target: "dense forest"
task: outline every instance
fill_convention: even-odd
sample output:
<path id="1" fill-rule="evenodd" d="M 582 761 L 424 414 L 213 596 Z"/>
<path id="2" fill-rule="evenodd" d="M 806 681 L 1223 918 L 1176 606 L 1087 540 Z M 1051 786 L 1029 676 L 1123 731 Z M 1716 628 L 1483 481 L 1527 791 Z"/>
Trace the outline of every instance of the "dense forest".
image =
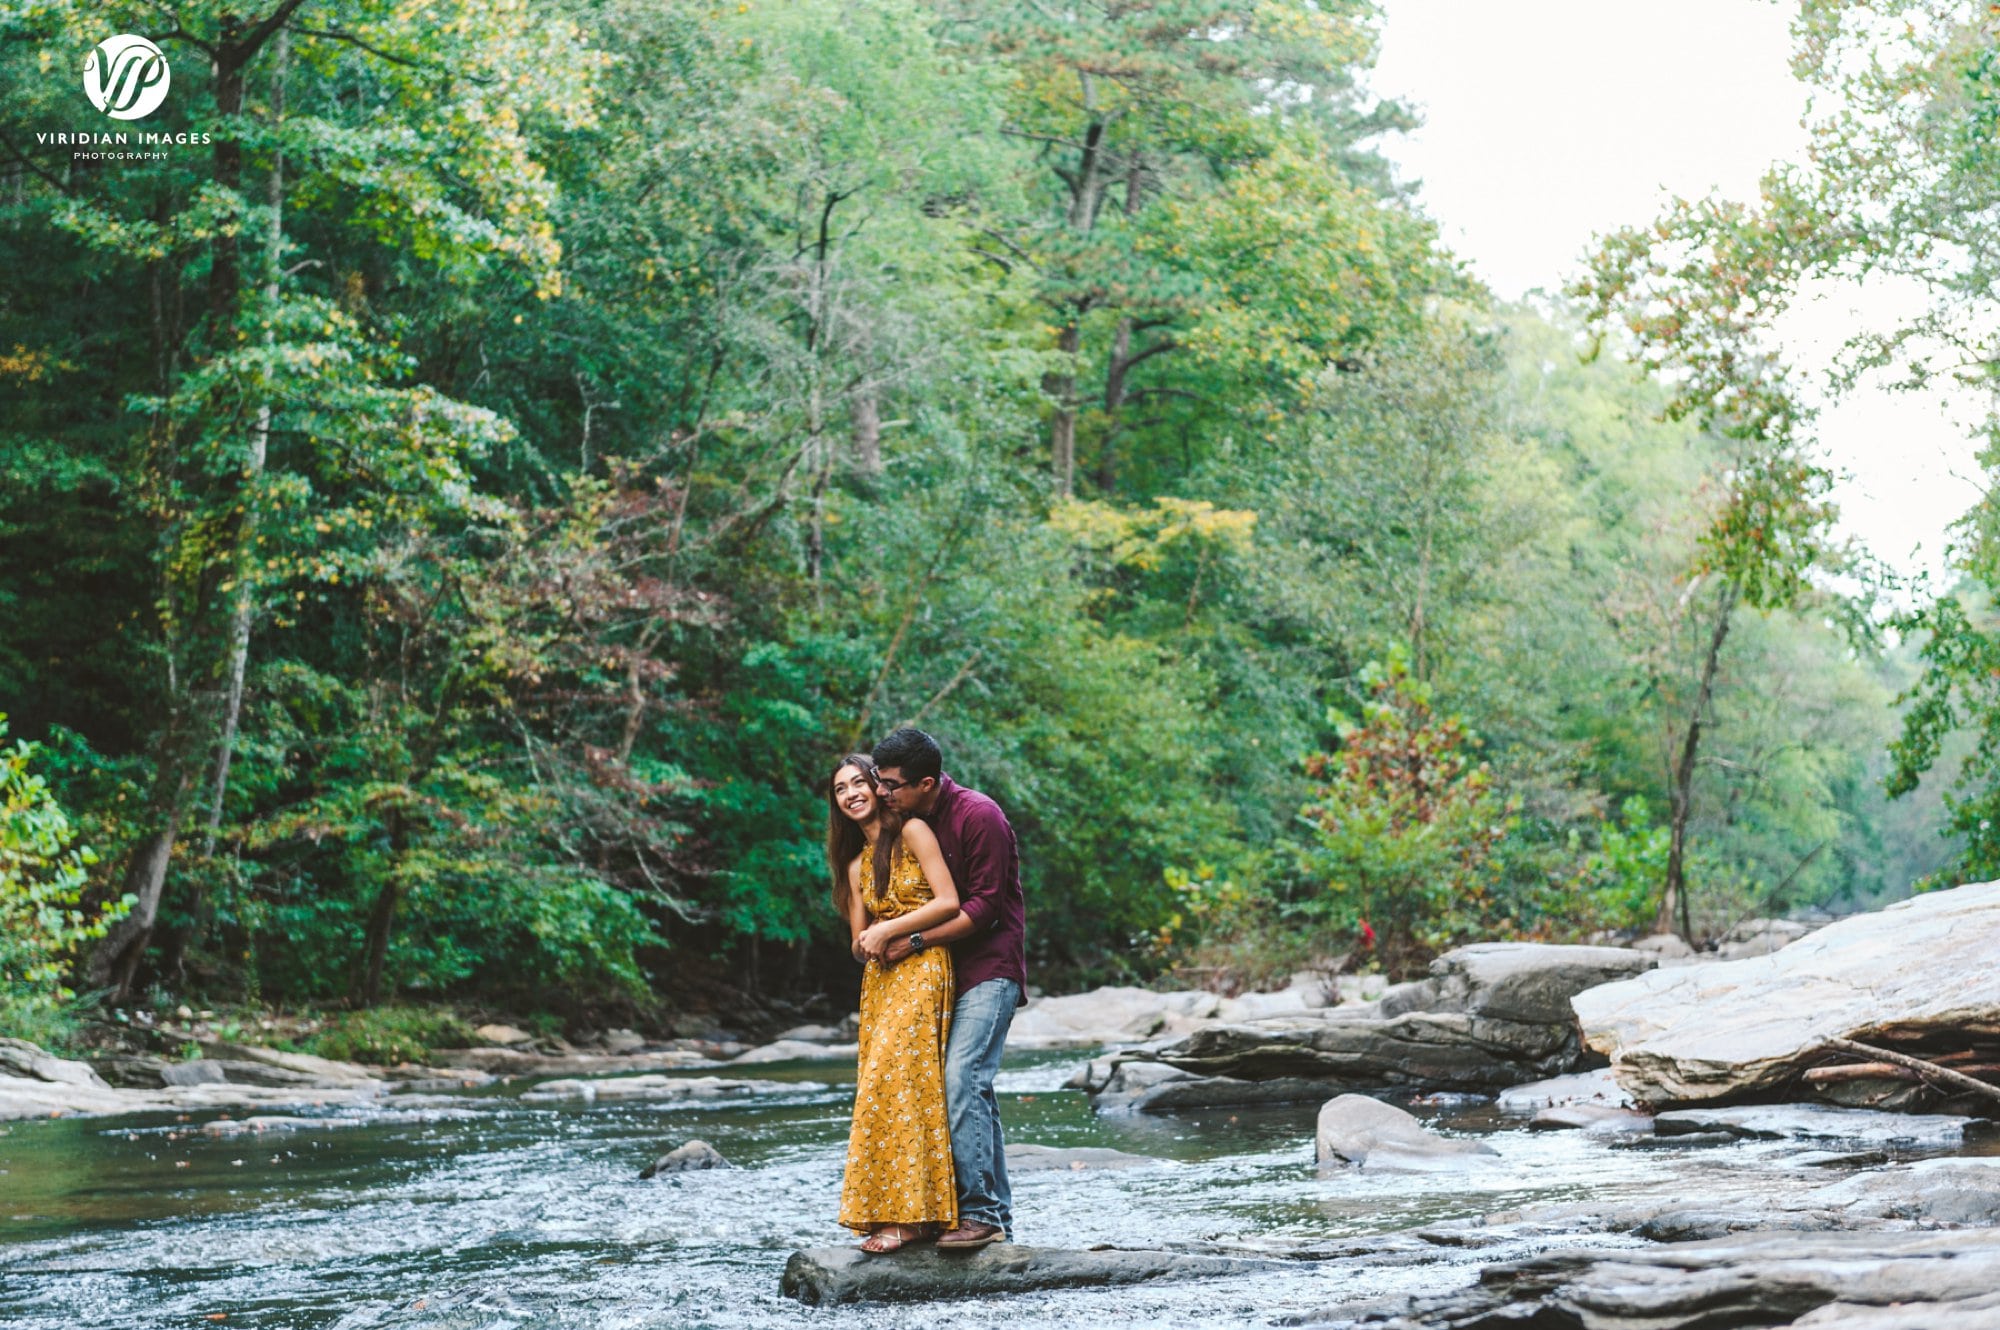
<path id="1" fill-rule="evenodd" d="M 1806 0 L 1797 17 L 1799 74 L 1825 93 L 1808 160 L 1776 167 L 1758 201 L 1682 200 L 1580 259 L 1573 289 L 1503 304 L 1452 255 L 1382 147 L 1416 121 L 1368 82 L 1378 18 L 1366 0 L 1184 0 L 1067 7 L 951 0 L 762 0 L 713 7 L 616 0 L 192 0 L 179 6 L 20 0 L 0 10 L 0 791 L 0 1026 L 47 1034 L 84 1004 L 481 1002 L 522 1009 L 657 1008 L 698 978 L 793 995 L 852 990 L 821 848 L 835 758 L 903 721 L 935 732 L 953 775 L 1002 801 L 1022 841 L 1034 981 L 1048 988 L 1167 972 L 1247 984 L 1319 958 L 1403 971 L 1456 939 L 1676 930 L 1702 939 L 1747 916 L 1866 903 L 2000 869 L 1996 506 L 1965 519 L 1948 585 L 1906 585 L 1840 538 L 1806 380 L 1777 351 L 1770 325 L 1806 283 L 1887 272 L 1922 278 L 1933 305 L 1850 346 L 1835 392 L 1881 375 L 1992 386 L 2000 67 L 1986 5 Z M 152 36 L 172 66 L 165 105 L 129 125 L 93 109 L 76 75 L 96 42 L 121 31 Z"/>

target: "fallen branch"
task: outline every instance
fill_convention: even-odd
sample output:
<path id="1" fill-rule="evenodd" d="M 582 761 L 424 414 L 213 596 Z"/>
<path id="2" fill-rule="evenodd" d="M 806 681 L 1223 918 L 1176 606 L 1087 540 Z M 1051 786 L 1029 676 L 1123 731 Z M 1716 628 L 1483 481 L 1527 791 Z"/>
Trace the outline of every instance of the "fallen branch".
<path id="1" fill-rule="evenodd" d="M 1917 1082 L 1923 1079 L 1921 1074 L 1913 1069 L 1886 1062 L 1873 1062 L 1857 1064 L 1843 1064 L 1812 1068 L 1803 1075 L 1808 1084 L 1826 1084 L 1875 1079 L 1890 1079 L 1909 1082 Z M 1974 1076 L 2000 1073 L 2000 1063 L 1978 1063 L 1962 1065 L 1954 1069 Z"/>
<path id="2" fill-rule="evenodd" d="M 1909 1055 L 1842 1038 L 1829 1038 L 1822 1041 L 1822 1047 L 1879 1062 L 1889 1063 L 1912 1070 L 1935 1086 L 1946 1087 L 2000 1101 L 2000 1087 L 1989 1085 L 1970 1076 Z"/>

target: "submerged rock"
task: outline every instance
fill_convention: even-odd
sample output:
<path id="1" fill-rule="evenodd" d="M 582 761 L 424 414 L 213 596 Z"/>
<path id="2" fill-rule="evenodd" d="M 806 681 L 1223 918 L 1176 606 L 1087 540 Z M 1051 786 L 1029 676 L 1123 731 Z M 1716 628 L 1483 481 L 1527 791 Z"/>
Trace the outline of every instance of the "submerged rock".
<path id="1" fill-rule="evenodd" d="M 1494 1330 L 1500 1327 L 1619 1327 L 1631 1330 L 1703 1330 L 1723 1326 L 1798 1327 L 1802 1330 L 1990 1330 L 2000 1322 L 2000 1231 L 1932 1233 L 1760 1231 L 1651 1248 L 1611 1250 L 1567 1250 L 1484 1268 L 1477 1283 L 1441 1296 L 1414 1299 L 1395 1311 L 1371 1307 L 1349 1317 L 1329 1308 L 1327 1322 L 1385 1326 L 1391 1330 Z"/>
<path id="2" fill-rule="evenodd" d="M 1655 1133 L 1663 1137 L 1723 1132 L 1739 1138 L 1832 1140 L 1874 1146 L 1952 1148 L 1962 1144 L 1975 1119 L 1942 1115 L 1915 1115 L 1833 1107 L 1816 1104 L 1784 1104 L 1686 1109 L 1659 1113 L 1654 1120 Z"/>
<path id="3" fill-rule="evenodd" d="M 1405 1110 L 1366 1096 L 1346 1094 L 1326 1102 L 1319 1115 L 1316 1130 L 1316 1158 L 1322 1174 L 1350 1166 L 1372 1171 L 1427 1171 L 1463 1167 L 1473 1158 L 1497 1156 L 1497 1150 L 1480 1142 L 1439 1137 Z"/>
<path id="4" fill-rule="evenodd" d="M 361 1120 L 354 1118 L 312 1118 L 284 1115 L 259 1115 L 241 1119 L 218 1119 L 205 1124 L 201 1129 L 204 1134 L 219 1137 L 305 1130 L 334 1129 L 359 1125 Z"/>
<path id="5" fill-rule="evenodd" d="M 1005 1148 L 1006 1163 L 1009 1174 L 1054 1171 L 1102 1171 L 1154 1166 L 1165 1162 L 1157 1158 L 1101 1147 L 1058 1147 L 1027 1143 L 1008 1143 Z"/>
<path id="6" fill-rule="evenodd" d="M 1581 992 L 1572 999 L 1586 1045 L 1609 1058 L 1622 1085 L 1640 1102 L 1656 1105 L 1720 1102 L 1786 1094 L 1825 1054 L 1819 1050 L 1827 1038 L 1840 1037 L 1880 1046 L 2000 1049 L 2000 885 L 1998 881 L 1920 895 L 1881 911 L 1840 920 L 1769 955 L 1663 969 Z"/>
<path id="7" fill-rule="evenodd" d="M 661 1075 L 643 1075 L 590 1080 L 568 1079 L 545 1081 L 521 1094 L 524 1103 L 591 1102 L 618 1100 L 661 1100 L 742 1098 L 758 1094 L 820 1088 L 814 1084 L 710 1077 L 672 1077 Z"/>
<path id="8" fill-rule="evenodd" d="M 705 1141 L 696 1139 L 688 1142 L 662 1155 L 640 1172 L 640 1179 L 649 1179 L 656 1176 L 712 1169 L 725 1169 L 733 1167 L 714 1147 Z"/>
<path id="9" fill-rule="evenodd" d="M 929 1245 L 915 1246 L 887 1257 L 869 1255 L 852 1246 L 795 1251 L 783 1271 L 780 1292 L 808 1305 L 862 1302 L 921 1301 L 1002 1295 L 1054 1288 L 1102 1286 L 1231 1275 L 1278 1268 L 1276 1262 L 1156 1251 L 1052 1249 L 1000 1243 L 969 1253 L 944 1253 Z"/>

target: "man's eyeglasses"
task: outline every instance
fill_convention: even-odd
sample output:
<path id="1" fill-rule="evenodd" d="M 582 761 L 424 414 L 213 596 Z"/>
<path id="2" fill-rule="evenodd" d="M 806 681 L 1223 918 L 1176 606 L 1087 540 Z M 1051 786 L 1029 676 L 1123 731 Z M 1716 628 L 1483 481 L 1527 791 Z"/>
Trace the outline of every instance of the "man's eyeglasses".
<path id="1" fill-rule="evenodd" d="M 918 782 L 888 778 L 878 774 L 873 777 L 875 785 L 884 793 L 893 793 L 898 790 Z"/>

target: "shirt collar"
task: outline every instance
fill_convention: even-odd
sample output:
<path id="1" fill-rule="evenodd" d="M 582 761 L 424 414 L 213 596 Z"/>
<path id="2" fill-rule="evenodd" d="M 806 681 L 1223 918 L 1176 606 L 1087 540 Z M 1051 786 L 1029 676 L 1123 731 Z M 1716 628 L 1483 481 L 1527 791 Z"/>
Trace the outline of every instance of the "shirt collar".
<path id="1" fill-rule="evenodd" d="M 926 820 L 944 817 L 956 801 L 956 797 L 961 788 L 947 775 L 941 773 L 939 780 L 939 794 L 926 816 Z"/>

